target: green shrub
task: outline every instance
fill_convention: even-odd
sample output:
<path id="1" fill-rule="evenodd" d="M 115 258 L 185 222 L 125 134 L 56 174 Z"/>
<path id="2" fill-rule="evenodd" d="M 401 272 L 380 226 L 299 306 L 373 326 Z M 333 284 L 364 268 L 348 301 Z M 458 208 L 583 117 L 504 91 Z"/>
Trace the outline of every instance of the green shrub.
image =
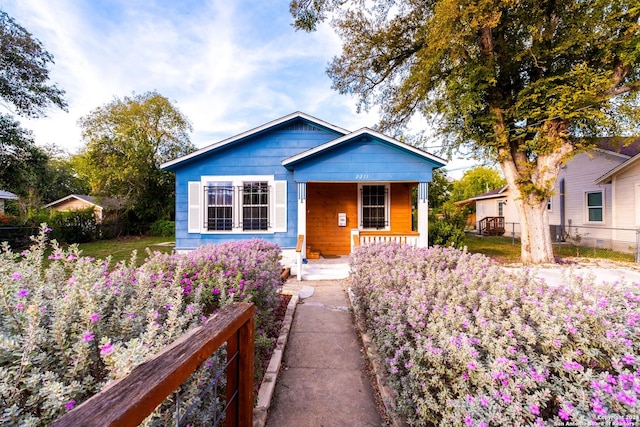
<path id="1" fill-rule="evenodd" d="M 70 243 L 84 243 L 97 239 L 97 224 L 93 208 L 90 207 L 85 209 L 61 212 L 52 212 L 50 219 L 48 221 L 52 230 L 51 234 L 51 238 L 55 239 L 61 242 Z"/>
<path id="2" fill-rule="evenodd" d="M 150 228 L 150 232 L 152 236 L 165 237 L 173 237 L 175 233 L 175 222 L 167 220 L 158 220 L 152 223 Z"/>
<path id="3" fill-rule="evenodd" d="M 640 284 L 594 283 L 594 278 L 568 277 L 563 285 L 553 286 L 535 278 L 535 271 L 524 268 L 519 274 L 508 273 L 483 255 L 473 255 L 450 248 L 415 248 L 406 246 L 377 244 L 360 247 L 351 257 L 351 284 L 356 300 L 355 309 L 385 362 L 398 413 L 412 425 L 466 426 L 561 425 L 608 425 L 609 419 L 620 425 L 633 425 L 640 417 Z"/>
<path id="4" fill-rule="evenodd" d="M 276 327 L 275 313 L 279 299 L 280 277 L 279 246 L 256 240 L 202 247 L 187 254 L 169 255 L 155 252 L 139 267 L 134 252 L 129 262 L 121 262 L 109 270 L 109 261 L 83 257 L 75 244 L 66 249 L 53 242 L 47 264 L 42 261 L 49 246 L 45 243 L 50 229 L 43 226 L 33 245 L 19 254 L 14 252 L 6 245 L 0 246 L 0 393 L 0 425 L 27 426 L 47 425 L 97 392 L 110 381 L 118 380 L 191 329 L 206 321 L 208 316 L 232 301 L 254 302 L 256 310 L 256 353 L 272 349 L 274 340 L 263 335 L 263 331 Z M 209 359 L 181 386 L 180 400 L 187 406 L 197 400 L 202 404 L 190 413 L 186 423 L 193 425 L 212 425 L 211 415 L 222 409 L 215 393 L 221 389 L 207 387 L 226 354 L 218 351 Z M 165 414 L 166 404 L 154 412 L 144 425 L 169 425 L 175 417 L 175 402 Z"/>

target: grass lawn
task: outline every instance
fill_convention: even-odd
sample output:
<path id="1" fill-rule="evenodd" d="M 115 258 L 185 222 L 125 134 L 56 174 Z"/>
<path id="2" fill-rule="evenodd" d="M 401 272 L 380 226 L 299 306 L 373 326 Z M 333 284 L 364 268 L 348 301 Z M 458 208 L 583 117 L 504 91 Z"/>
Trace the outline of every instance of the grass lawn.
<path id="1" fill-rule="evenodd" d="M 489 236 L 478 236 L 474 234 L 467 234 L 465 237 L 465 243 L 470 253 L 481 253 L 501 263 L 512 263 L 521 261 L 520 257 L 521 253 L 520 240 L 515 238 L 515 245 L 511 237 Z M 580 247 L 564 243 L 559 248 L 558 244 L 553 244 L 554 255 L 561 258 L 572 257 L 599 258 L 627 262 L 635 262 L 635 254 L 623 253 L 607 249 L 596 249 L 588 247 Z"/>
<path id="2" fill-rule="evenodd" d="M 97 259 L 104 259 L 112 255 L 112 265 L 120 261 L 129 260 L 133 251 L 137 249 L 138 263 L 141 264 L 147 256 L 146 249 L 167 253 L 171 253 L 173 249 L 175 240 L 173 237 L 150 237 L 130 236 L 109 240 L 97 241 L 78 245 L 82 251 L 82 255 L 96 258 Z"/>

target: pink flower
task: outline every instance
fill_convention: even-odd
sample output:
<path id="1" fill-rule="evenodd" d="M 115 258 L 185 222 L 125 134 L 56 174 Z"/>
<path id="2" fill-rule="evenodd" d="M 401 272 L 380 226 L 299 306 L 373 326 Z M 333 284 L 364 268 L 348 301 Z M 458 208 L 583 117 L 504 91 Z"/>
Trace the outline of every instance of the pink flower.
<path id="1" fill-rule="evenodd" d="M 65 404 L 65 409 L 70 410 L 74 408 L 76 403 L 73 399 L 69 401 Z"/>
<path id="2" fill-rule="evenodd" d="M 467 366 L 468 369 L 471 370 L 475 370 L 477 367 L 474 362 L 469 362 Z"/>
<path id="3" fill-rule="evenodd" d="M 110 343 L 106 343 L 108 344 L 100 345 L 100 354 L 103 355 L 107 355 L 114 351 L 114 346 Z"/>
<path id="4" fill-rule="evenodd" d="M 570 418 L 570 413 L 568 412 L 564 409 L 560 409 L 558 413 L 558 415 L 561 419 L 566 421 L 567 420 Z"/>
<path id="5" fill-rule="evenodd" d="M 89 342 L 93 340 L 95 336 L 93 333 L 85 333 L 83 336 L 83 341 L 85 342 Z"/>
<path id="6" fill-rule="evenodd" d="M 25 296 L 29 295 L 29 290 L 27 289 L 20 289 L 16 294 L 17 297 L 22 298 L 27 297 Z"/>
<path id="7" fill-rule="evenodd" d="M 12 274 L 12 278 L 15 280 L 18 280 L 22 278 L 22 277 L 21 273 L 16 272 Z"/>
<path id="8" fill-rule="evenodd" d="M 95 323 L 99 321 L 101 317 L 101 315 L 97 313 L 93 313 L 92 315 L 91 313 L 90 319 L 91 323 Z"/>
<path id="9" fill-rule="evenodd" d="M 18 310 L 22 310 L 24 307 L 24 305 L 20 303 L 17 303 L 15 306 L 16 309 Z"/>
<path id="10" fill-rule="evenodd" d="M 635 363 L 635 359 L 634 359 L 633 355 L 625 355 L 622 359 L 623 362 L 628 365 L 632 365 Z"/>
<path id="11" fill-rule="evenodd" d="M 529 408 L 532 414 L 537 415 L 539 415 L 540 414 L 539 407 L 540 406 L 534 405 L 533 404 L 529 406 Z"/>

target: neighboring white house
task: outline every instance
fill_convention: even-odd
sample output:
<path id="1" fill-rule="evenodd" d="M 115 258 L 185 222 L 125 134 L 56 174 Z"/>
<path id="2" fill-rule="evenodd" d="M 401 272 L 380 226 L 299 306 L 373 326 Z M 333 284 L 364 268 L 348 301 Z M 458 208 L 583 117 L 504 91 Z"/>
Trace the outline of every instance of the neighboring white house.
<path id="1" fill-rule="evenodd" d="M 577 154 L 561 168 L 557 179 L 553 196 L 549 199 L 548 206 L 549 221 L 554 241 L 567 235 L 580 238 L 583 243 L 625 251 L 636 245 L 636 231 L 640 226 L 640 139 L 634 140 L 631 144 L 617 143 L 615 139 L 603 138 L 596 142 L 597 147 L 590 151 Z M 520 232 L 518 215 L 507 187 L 479 195 L 459 203 L 475 203 L 477 225 L 486 217 L 503 216 L 505 224 L 505 235 L 510 237 L 512 232 L 518 237 Z"/>

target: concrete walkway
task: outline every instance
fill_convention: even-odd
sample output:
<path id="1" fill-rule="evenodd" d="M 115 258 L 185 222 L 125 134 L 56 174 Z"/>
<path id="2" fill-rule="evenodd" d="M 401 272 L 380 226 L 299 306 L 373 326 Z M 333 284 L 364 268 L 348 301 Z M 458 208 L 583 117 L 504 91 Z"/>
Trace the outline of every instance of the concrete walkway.
<path id="1" fill-rule="evenodd" d="M 346 281 L 340 280 L 297 281 L 294 276 L 288 280 L 283 289 L 300 293 L 301 299 L 296 309 L 280 373 L 276 382 L 275 392 L 267 417 L 266 427 L 333 426 L 380 426 L 384 424 L 377 411 L 373 392 L 366 371 L 366 364 L 359 339 L 354 328 L 345 289 Z"/>

